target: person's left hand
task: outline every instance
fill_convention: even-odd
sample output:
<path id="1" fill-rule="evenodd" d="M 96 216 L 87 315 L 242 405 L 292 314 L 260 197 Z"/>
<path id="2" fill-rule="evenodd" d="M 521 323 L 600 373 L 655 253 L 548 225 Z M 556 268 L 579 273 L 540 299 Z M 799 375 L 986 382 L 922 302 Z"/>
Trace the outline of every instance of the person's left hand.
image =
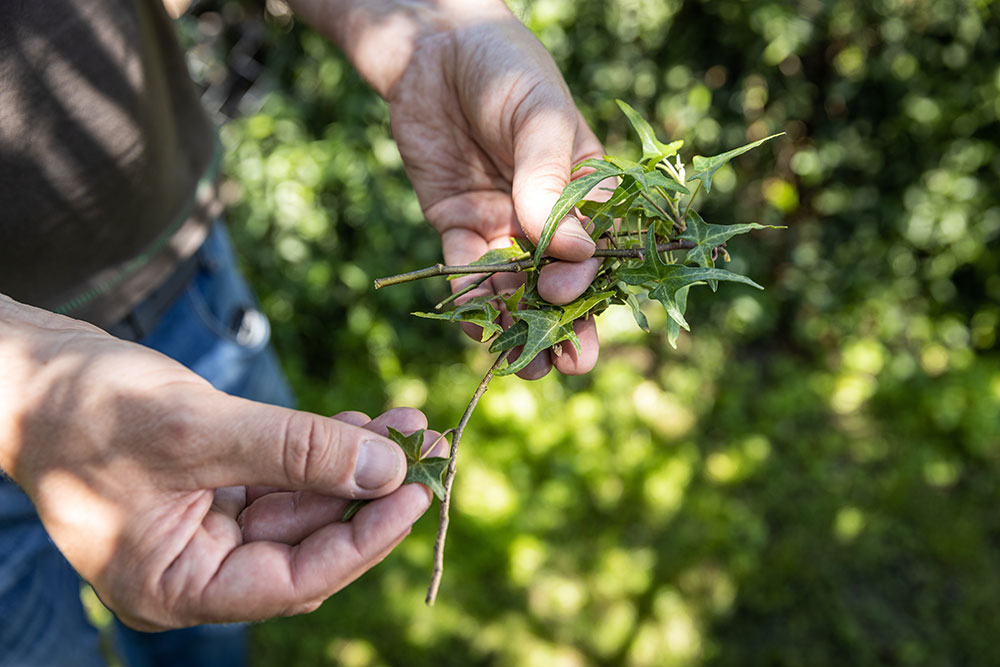
<path id="1" fill-rule="evenodd" d="M 391 126 L 409 175 L 428 220 L 441 234 L 445 264 L 470 264 L 490 249 L 509 246 L 511 236 L 528 238 L 536 244 L 549 211 L 570 178 L 570 167 L 581 160 L 602 155 L 602 147 L 581 117 L 550 55 L 522 24 L 512 17 L 508 20 L 472 25 L 424 38 L 408 66 L 389 95 Z M 574 300 L 591 284 L 601 260 L 591 258 L 595 245 L 577 219 L 570 215 L 564 219 L 546 252 L 565 261 L 544 266 L 539 277 L 539 293 L 547 300 L 560 305 Z M 598 342 L 593 318 L 574 323 L 582 346 L 579 354 L 573 346 L 563 345 L 560 355 L 545 351 L 518 374 L 530 380 L 545 375 L 553 365 L 563 373 L 578 374 L 590 371 L 597 361 Z M 490 293 L 513 292 L 523 274 L 497 274 L 464 298 Z M 470 284 L 477 276 L 466 276 L 451 282 L 456 291 Z M 504 314 L 506 326 L 511 316 Z"/>

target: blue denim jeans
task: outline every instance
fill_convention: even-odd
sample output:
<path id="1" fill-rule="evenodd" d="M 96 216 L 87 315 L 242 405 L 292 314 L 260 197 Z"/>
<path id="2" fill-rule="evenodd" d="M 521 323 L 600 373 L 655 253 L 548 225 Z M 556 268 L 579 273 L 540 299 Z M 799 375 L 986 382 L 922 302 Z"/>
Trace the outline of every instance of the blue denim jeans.
<path id="1" fill-rule="evenodd" d="M 294 399 L 269 343 L 269 324 L 257 309 L 255 298 L 237 269 L 231 244 L 223 225 L 217 222 L 198 254 L 199 269 L 181 296 L 167 311 L 153 331 L 138 341 L 183 363 L 224 392 L 263 402 L 291 406 Z M 88 623 L 81 603 L 79 578 L 49 539 L 29 499 L 9 480 L 0 479 L 0 667 L 103 666 L 96 630 Z M 115 646 L 128 667 L 190 666 L 237 667 L 246 664 L 246 639 L 243 625 L 204 626 L 160 633 L 141 633 L 115 622 Z"/>

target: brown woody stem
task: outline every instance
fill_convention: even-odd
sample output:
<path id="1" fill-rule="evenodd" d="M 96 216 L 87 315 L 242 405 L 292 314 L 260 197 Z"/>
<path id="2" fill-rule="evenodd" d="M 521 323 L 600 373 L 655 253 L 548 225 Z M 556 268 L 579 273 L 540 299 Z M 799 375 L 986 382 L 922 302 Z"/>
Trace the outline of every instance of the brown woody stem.
<path id="1" fill-rule="evenodd" d="M 449 462 L 444 481 L 445 492 L 440 507 L 439 525 L 434 547 L 434 561 L 431 580 L 426 596 L 425 601 L 428 606 L 434 605 L 443 574 L 444 564 L 444 550 L 449 520 L 450 503 L 457 462 L 457 450 L 466 426 L 470 419 L 481 397 L 486 391 L 495 371 L 500 367 L 510 354 L 511 350 L 507 350 L 498 356 L 483 378 L 454 431 L 450 449 Z"/>
<path id="2" fill-rule="evenodd" d="M 532 269 L 533 261 L 529 259 L 516 262 L 475 265 L 450 265 L 438 264 L 411 272 L 375 279 L 374 284 L 376 289 L 383 287 L 436 276 L 486 273 L 489 274 L 501 272 L 524 272 Z M 593 257 L 628 259 L 642 259 L 644 249 L 638 247 L 625 249 L 612 248 L 595 250 Z M 657 244 L 657 250 L 661 252 L 694 248 L 698 244 L 685 240 Z M 553 258 L 547 257 L 542 260 L 542 266 L 557 260 Z"/>

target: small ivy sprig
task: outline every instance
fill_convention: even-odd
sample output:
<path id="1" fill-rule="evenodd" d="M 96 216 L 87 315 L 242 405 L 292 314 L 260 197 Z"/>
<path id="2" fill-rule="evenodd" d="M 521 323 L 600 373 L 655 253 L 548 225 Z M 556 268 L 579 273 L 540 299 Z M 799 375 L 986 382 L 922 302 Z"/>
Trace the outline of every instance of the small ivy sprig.
<path id="1" fill-rule="evenodd" d="M 426 464 L 417 456 L 412 464 L 421 468 L 422 479 L 442 501 L 433 575 L 426 602 L 433 605 L 443 569 L 443 553 L 457 449 L 464 427 L 493 376 L 509 375 L 523 369 L 537 354 L 551 347 L 558 355 L 564 342 L 580 347 L 572 322 L 601 313 L 612 304 L 628 305 L 638 326 L 648 333 L 649 325 L 640 305 L 639 295 L 660 302 L 667 314 L 667 341 L 675 348 L 681 330 L 691 330 L 685 318 L 690 287 L 706 283 L 714 293 L 722 280 L 764 289 L 749 277 L 716 267 L 717 259 L 731 260 L 725 245 L 732 237 L 759 229 L 780 227 L 750 223 L 723 225 L 707 223 L 692 206 L 701 189 L 709 195 L 715 174 L 731 160 L 780 135 L 775 134 L 715 156 L 693 156 L 689 171 L 679 155 L 684 141 L 660 143 L 651 125 L 627 103 L 616 101 L 641 140 L 642 154 L 638 161 L 611 155 L 583 161 L 573 167 L 573 173 L 583 172 L 565 187 L 545 222 L 537 247 L 525 238 L 512 239 L 511 247 L 491 250 L 470 265 L 440 265 L 375 280 L 375 289 L 427 277 L 481 274 L 474 282 L 438 303 L 434 312 L 414 312 L 420 317 L 473 324 L 482 328 L 482 342 L 491 341 L 490 351 L 500 355 L 482 381 L 452 437 L 445 481 L 439 478 L 446 470 L 440 463 Z M 555 260 L 545 254 L 561 220 L 574 209 L 589 221 L 591 238 L 599 245 L 593 256 L 605 259 L 588 289 L 576 300 L 563 306 L 545 301 L 537 291 L 539 268 Z M 475 297 L 446 311 L 442 309 L 500 272 L 523 272 L 526 282 L 512 294 Z M 503 309 L 515 322 L 506 331 L 497 323 Z M 507 358 L 518 345 L 524 349 L 512 363 Z M 600 195 L 591 196 L 600 185 L 610 182 L 616 186 L 599 188 Z M 437 480 L 429 480 L 440 467 Z M 697 180 L 692 191 L 687 185 Z"/>
<path id="2" fill-rule="evenodd" d="M 408 435 L 404 435 L 392 427 L 387 427 L 389 438 L 400 446 L 404 453 L 407 466 L 407 470 L 402 484 L 418 482 L 427 486 L 439 500 L 443 500 L 445 496 L 445 490 L 442 480 L 442 476 L 445 472 L 449 464 L 449 458 L 426 456 L 423 447 L 425 430 L 421 429 Z M 372 501 L 366 499 L 357 499 L 350 502 L 345 509 L 342 515 L 341 522 L 347 522 L 365 505 Z M 434 448 L 432 444 L 428 451 Z"/>

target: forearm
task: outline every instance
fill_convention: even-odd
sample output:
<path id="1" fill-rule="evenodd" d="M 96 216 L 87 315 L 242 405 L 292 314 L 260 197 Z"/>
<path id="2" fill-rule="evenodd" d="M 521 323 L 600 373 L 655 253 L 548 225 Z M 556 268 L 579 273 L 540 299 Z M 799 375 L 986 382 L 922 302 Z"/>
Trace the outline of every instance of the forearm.
<path id="1" fill-rule="evenodd" d="M 480 23 L 517 21 L 502 0 L 290 0 L 290 4 L 299 15 L 342 48 L 357 70 L 383 98 L 389 98 L 396 83 L 406 69 L 422 39 Z"/>

